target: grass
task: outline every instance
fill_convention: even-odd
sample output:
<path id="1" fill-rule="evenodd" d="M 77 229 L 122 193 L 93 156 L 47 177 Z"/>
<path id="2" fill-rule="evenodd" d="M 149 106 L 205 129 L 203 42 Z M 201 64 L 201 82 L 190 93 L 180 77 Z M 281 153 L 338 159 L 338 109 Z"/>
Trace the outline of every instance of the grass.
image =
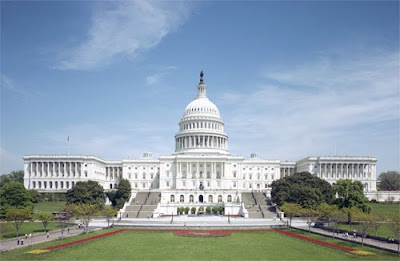
<path id="1" fill-rule="evenodd" d="M 66 201 L 61 201 L 55 202 L 45 202 L 35 203 L 33 211 L 34 211 L 33 218 L 34 220 L 38 218 L 38 213 L 51 213 L 55 211 L 59 211 L 65 205 Z M 44 228 L 41 222 L 24 222 L 21 226 L 19 233 L 19 235 L 29 234 L 30 233 L 34 233 L 45 232 Z M 16 237 L 15 229 L 12 223 L 8 222 L 6 223 L 1 223 L 0 230 L 0 239 L 5 239 L 9 238 Z M 50 222 L 47 228 L 49 231 L 59 229 L 59 225 L 55 222 Z"/>
<path id="2" fill-rule="evenodd" d="M 63 206 L 64 206 L 66 202 L 64 201 L 57 201 L 52 202 L 43 202 L 35 203 L 34 206 L 34 213 L 51 213 L 56 211 L 60 211 Z"/>
<path id="3" fill-rule="evenodd" d="M 36 233 L 45 232 L 43 225 L 41 222 L 31 222 L 27 221 L 22 224 L 20 228 L 19 234 L 20 236 L 31 233 Z M 16 237 L 15 229 L 14 225 L 10 222 L 6 222 L 8 223 L 1 223 L 0 230 L 0 239 L 4 239 Z M 49 231 L 57 229 L 59 229 L 59 226 L 57 222 L 50 222 L 47 228 Z"/>
<path id="4" fill-rule="evenodd" d="M 396 215 L 400 215 L 400 204 L 390 204 L 374 203 L 370 203 L 370 205 L 372 209 L 372 213 L 378 215 L 384 216 L 386 220 L 390 218 L 391 216 Z M 372 235 L 376 235 L 384 238 L 391 237 L 395 237 L 394 233 L 391 231 L 390 227 L 386 224 L 382 224 L 378 230 L 377 235 L 373 229 L 368 230 L 368 234 Z M 339 229 L 345 229 L 343 230 L 353 231 L 354 229 L 358 230 L 357 225 L 341 224 L 340 226 L 339 224 Z"/>
<path id="5" fill-rule="evenodd" d="M 374 203 L 370 203 L 370 205 L 372 209 L 372 213 L 374 214 L 381 215 L 385 217 L 389 217 L 398 214 L 396 215 L 400 215 L 400 204 L 390 204 Z"/>
<path id="6" fill-rule="evenodd" d="M 130 259 L 145 260 L 239 260 L 364 260 L 399 260 L 396 255 L 366 247 L 361 249 L 374 253 L 374 256 L 360 256 L 328 248 L 273 232 L 241 233 L 234 233 L 230 236 L 224 237 L 207 237 L 203 238 L 174 236 L 171 232 L 135 232 L 130 231 L 91 241 L 38 255 L 28 254 L 29 247 L 6 252 L 0 255 L 2 260 L 126 260 Z M 90 236 L 111 231 L 112 230 L 103 230 L 62 240 L 55 241 L 35 246 L 33 249 L 38 249 L 68 242 Z M 362 248 L 354 244 L 327 238 L 312 234 L 312 237 L 354 248 Z M 311 235 L 307 233 L 299 232 L 299 234 Z"/>

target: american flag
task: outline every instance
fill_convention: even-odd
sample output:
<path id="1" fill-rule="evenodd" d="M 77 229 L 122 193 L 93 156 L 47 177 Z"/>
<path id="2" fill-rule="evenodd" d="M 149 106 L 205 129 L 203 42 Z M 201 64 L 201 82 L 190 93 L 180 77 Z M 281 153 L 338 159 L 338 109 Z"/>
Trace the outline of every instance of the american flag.
<path id="1" fill-rule="evenodd" d="M 67 136 L 67 142 L 69 142 L 70 138 L 71 137 Z"/>

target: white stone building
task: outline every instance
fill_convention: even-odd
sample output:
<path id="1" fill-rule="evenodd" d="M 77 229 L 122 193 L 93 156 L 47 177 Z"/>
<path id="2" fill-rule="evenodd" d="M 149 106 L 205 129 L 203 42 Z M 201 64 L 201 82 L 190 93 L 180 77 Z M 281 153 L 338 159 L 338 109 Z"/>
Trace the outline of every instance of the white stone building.
<path id="1" fill-rule="evenodd" d="M 209 100 L 206 95 L 206 87 L 201 73 L 201 78 L 197 88 L 197 97 L 188 104 L 179 123 L 179 130 L 175 136 L 175 154 L 153 158 L 151 153 L 145 153 L 142 159 L 127 159 L 119 161 L 107 161 L 94 156 L 60 155 L 30 155 L 24 157 L 25 187 L 29 189 L 36 189 L 42 192 L 64 192 L 73 187 L 77 181 L 93 180 L 97 181 L 107 190 L 115 188 L 121 178 L 127 179 L 131 182 L 133 195 L 141 191 L 156 191 L 161 192 L 161 199 L 156 212 L 160 214 L 166 214 L 171 213 L 181 204 L 193 206 L 219 204 L 224 204 L 225 209 L 230 209 L 230 214 L 240 214 L 242 210 L 242 192 L 261 191 L 270 194 L 270 186 L 273 181 L 285 176 L 292 175 L 296 172 L 307 171 L 333 184 L 337 180 L 346 178 L 361 181 L 365 186 L 365 191 L 376 191 L 376 158 L 351 156 L 310 157 L 294 162 L 260 159 L 257 154 L 252 154 L 249 159 L 239 156 L 230 155 L 228 148 L 228 136 L 224 130 L 224 124 L 216 105 Z"/>

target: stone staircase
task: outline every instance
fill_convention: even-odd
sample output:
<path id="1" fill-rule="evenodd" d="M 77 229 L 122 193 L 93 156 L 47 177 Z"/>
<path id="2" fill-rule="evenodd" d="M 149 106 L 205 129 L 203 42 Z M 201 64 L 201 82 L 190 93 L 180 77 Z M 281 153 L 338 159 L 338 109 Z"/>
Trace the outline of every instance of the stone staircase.
<path id="1" fill-rule="evenodd" d="M 271 203 L 269 200 L 268 202 L 265 196 L 264 196 L 262 192 L 245 192 L 243 193 L 242 194 L 242 200 L 245 206 L 245 207 L 249 214 L 249 218 L 273 218 L 277 217 L 276 213 L 275 208 Z"/>
<path id="2" fill-rule="evenodd" d="M 161 193 L 159 192 L 152 192 L 148 191 L 150 192 L 138 192 L 135 198 L 132 199 L 130 203 L 126 208 L 124 214 L 123 218 L 144 218 L 151 217 L 154 211 L 157 207 L 158 202 L 159 204 Z"/>
<path id="3" fill-rule="evenodd" d="M 250 218 L 262 218 L 264 217 L 262 211 L 258 205 L 257 204 L 254 198 L 250 192 L 243 192 L 242 195 L 242 200 L 247 211 L 248 211 L 249 217 Z"/>

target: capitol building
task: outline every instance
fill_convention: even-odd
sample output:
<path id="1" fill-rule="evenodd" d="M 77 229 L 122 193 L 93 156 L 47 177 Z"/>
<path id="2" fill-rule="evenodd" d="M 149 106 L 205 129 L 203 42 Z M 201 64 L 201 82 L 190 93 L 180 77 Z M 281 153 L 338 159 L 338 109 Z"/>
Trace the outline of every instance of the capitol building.
<path id="1" fill-rule="evenodd" d="M 248 195 L 258 191 L 270 195 L 272 181 L 301 172 L 306 171 L 333 184 L 340 179 L 350 179 L 360 181 L 363 185 L 366 193 L 376 191 L 376 158 L 364 156 L 311 156 L 295 162 L 262 159 L 254 152 L 249 158 L 229 154 L 228 135 L 225 131 L 224 122 L 217 107 L 207 96 L 207 88 L 201 72 L 196 98 L 187 105 L 179 122 L 179 129 L 175 136 L 175 153 L 154 158 L 151 153 L 145 153 L 141 159 L 125 159 L 117 161 L 106 160 L 93 156 L 59 155 L 24 155 L 24 184 L 27 189 L 34 189 L 40 192 L 65 192 L 80 181 L 94 180 L 103 186 L 105 190 L 115 189 L 120 179 L 127 179 L 132 185 L 132 198 L 121 211 L 127 217 L 139 217 L 139 211 L 154 217 L 176 213 L 178 207 L 183 206 L 193 208 L 223 206 L 226 214 L 241 215 L 246 212 L 246 202 Z"/>

